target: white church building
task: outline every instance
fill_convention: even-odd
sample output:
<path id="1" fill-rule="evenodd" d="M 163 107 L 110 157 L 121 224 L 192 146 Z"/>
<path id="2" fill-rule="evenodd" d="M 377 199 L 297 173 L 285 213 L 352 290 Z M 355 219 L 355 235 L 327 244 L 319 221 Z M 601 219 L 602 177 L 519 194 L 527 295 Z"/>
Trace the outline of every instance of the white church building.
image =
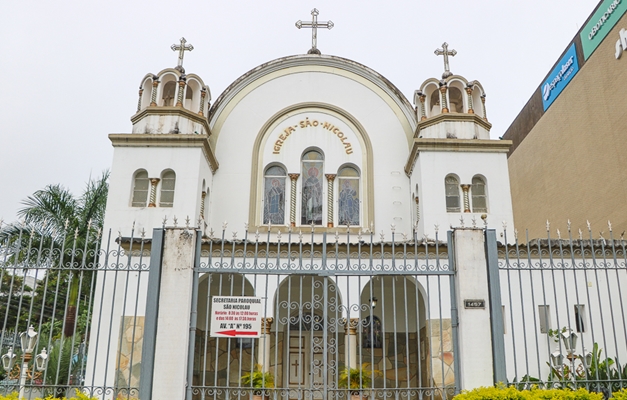
<path id="1" fill-rule="evenodd" d="M 445 44 L 435 53 L 444 57 L 444 73 L 417 71 L 416 79 L 423 82 L 409 101 L 393 83 L 369 67 L 341 57 L 321 54 L 316 44 L 317 10 L 312 11 L 314 20 L 299 27 L 314 27 L 312 48 L 305 54 L 283 57 L 250 69 L 215 99 L 211 97 L 211 77 L 203 78 L 182 68 L 185 52 L 194 49 L 183 40 L 172 48 L 180 53 L 178 66 L 142 77 L 131 133 L 109 135 L 114 150 L 104 230 L 126 233 L 170 226 L 170 233 L 198 228 L 201 258 L 183 277 L 167 275 L 193 261 L 193 245 L 188 255 L 164 253 L 154 360 L 155 365 L 170 365 L 162 375 L 154 374 L 151 390 L 168 399 L 186 389 L 193 398 L 237 398 L 249 392 L 237 392 L 242 375 L 257 368 L 273 376 L 272 392 L 285 398 L 326 398 L 328 390 L 342 389 L 342 368 L 369 365 L 373 388 L 412 390 L 410 397 L 441 398 L 454 382 L 450 292 L 452 283 L 445 255 L 437 254 L 437 246 L 445 244 L 448 227 L 498 228 L 514 226 L 506 155 L 511 142 L 491 139 L 483 85 L 451 72 L 448 59 L 457 53 Z M 129 388 L 148 384 L 139 380 L 143 361 L 137 332 L 148 332 L 150 297 L 144 299 L 151 280 L 135 275 L 112 279 L 101 271 L 96 286 L 95 309 L 112 318 L 93 323 L 89 363 L 106 353 L 108 361 L 87 367 L 87 383 L 105 380 L 108 387 Z M 263 310 L 261 333 L 256 340 L 217 338 L 211 335 L 211 301 L 214 296 L 251 296 L 261 298 Z M 426 268 L 386 269 L 390 255 L 412 240 L 413 256 L 420 257 Z M 343 255 L 368 248 L 370 259 L 353 266 Z M 103 249 L 126 241 L 126 251 L 133 240 L 105 237 Z M 486 354 L 490 340 L 480 345 L 467 345 L 466 351 Z M 254 260 L 247 260 L 247 252 L 255 247 Z M 143 262 L 153 268 L 153 260 L 146 256 Z M 373 261 L 373 247 L 382 259 Z M 120 348 L 118 356 L 111 355 L 113 346 Z M 111 336 L 111 342 L 93 338 Z M 348 396 L 340 390 L 335 397 Z"/>

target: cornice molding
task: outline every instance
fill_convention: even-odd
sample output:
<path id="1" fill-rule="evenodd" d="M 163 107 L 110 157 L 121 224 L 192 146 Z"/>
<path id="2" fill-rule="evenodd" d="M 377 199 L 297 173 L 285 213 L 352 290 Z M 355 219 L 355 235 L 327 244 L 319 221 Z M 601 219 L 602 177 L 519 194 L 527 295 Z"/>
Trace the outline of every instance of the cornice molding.
<path id="1" fill-rule="evenodd" d="M 198 114 L 181 107 L 171 106 L 148 106 L 131 117 L 131 122 L 134 124 L 150 115 L 178 115 L 189 119 L 197 123 L 201 123 L 210 137 L 211 132 L 207 118 Z"/>
<path id="2" fill-rule="evenodd" d="M 508 153 L 513 141 L 507 140 L 492 140 L 470 139 L 450 139 L 428 138 L 415 138 L 410 154 L 405 167 L 406 174 L 410 176 L 412 172 L 419 153 L 423 151 L 458 152 L 498 153 Z"/>
<path id="3" fill-rule="evenodd" d="M 210 135 L 184 134 L 110 134 L 108 136 L 112 143 L 113 147 L 197 147 L 201 148 L 206 159 L 209 163 L 213 173 L 219 168 L 219 164 L 212 149 L 208 139 Z"/>
<path id="4" fill-rule="evenodd" d="M 420 130 L 446 121 L 460 122 L 473 122 L 481 126 L 489 131 L 493 125 L 481 117 L 475 114 L 461 113 L 443 113 L 436 116 L 430 117 L 425 120 L 419 121 L 417 126 L 416 133 L 416 137 L 418 137 Z"/>

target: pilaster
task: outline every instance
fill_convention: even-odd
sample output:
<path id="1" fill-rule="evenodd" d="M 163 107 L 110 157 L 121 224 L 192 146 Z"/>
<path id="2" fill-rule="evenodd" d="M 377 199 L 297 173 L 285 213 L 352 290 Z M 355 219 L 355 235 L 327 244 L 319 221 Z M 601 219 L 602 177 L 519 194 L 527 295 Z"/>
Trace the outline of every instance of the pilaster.
<path id="1" fill-rule="evenodd" d="M 290 179 L 290 224 L 293 228 L 295 226 L 296 216 L 296 197 L 297 181 L 300 175 L 299 173 L 292 173 L 288 175 Z"/>
<path id="2" fill-rule="evenodd" d="M 334 227 L 333 221 L 334 211 L 333 204 L 334 206 L 334 190 L 333 192 L 334 187 L 333 183 L 335 178 L 336 178 L 336 174 L 324 174 L 327 179 L 327 227 Z"/>

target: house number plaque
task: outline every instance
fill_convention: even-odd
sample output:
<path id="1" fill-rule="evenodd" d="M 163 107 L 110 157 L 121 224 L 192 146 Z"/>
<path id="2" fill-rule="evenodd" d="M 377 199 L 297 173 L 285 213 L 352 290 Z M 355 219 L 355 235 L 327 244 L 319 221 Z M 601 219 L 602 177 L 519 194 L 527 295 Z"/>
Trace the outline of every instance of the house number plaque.
<path id="1" fill-rule="evenodd" d="M 485 309 L 485 300 L 483 299 L 465 299 L 464 302 L 464 307 L 467 309 Z"/>

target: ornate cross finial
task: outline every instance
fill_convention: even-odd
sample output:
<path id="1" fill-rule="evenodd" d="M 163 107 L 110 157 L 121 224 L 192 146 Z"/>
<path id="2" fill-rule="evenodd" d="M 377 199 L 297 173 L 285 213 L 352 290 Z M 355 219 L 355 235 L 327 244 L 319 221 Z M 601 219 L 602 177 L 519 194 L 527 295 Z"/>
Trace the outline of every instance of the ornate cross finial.
<path id="1" fill-rule="evenodd" d="M 436 49 L 434 53 L 437 56 L 442 55 L 444 59 L 444 68 L 445 70 L 441 77 L 444 79 L 449 77 L 453 75 L 452 74 L 450 70 L 449 61 L 448 55 L 453 56 L 454 56 L 458 53 L 454 49 L 449 51 L 448 48 L 448 43 L 444 42 L 442 45 L 442 49 Z"/>
<path id="2" fill-rule="evenodd" d="M 318 21 L 317 18 L 319 11 L 314 8 L 311 12 L 312 18 L 312 22 L 304 22 L 300 20 L 296 22 L 295 26 L 299 29 L 303 28 L 303 27 L 312 29 L 312 48 L 306 53 L 311 54 L 322 54 L 317 48 L 317 29 L 318 27 L 330 29 L 334 28 L 334 23 L 331 21 Z"/>
<path id="3" fill-rule="evenodd" d="M 178 57 L 178 63 L 176 69 L 177 69 L 182 72 L 184 72 L 183 64 L 184 52 L 187 51 L 191 51 L 195 48 L 191 45 L 192 44 L 186 45 L 187 41 L 183 36 L 180 40 L 180 45 L 174 44 L 170 47 L 173 51 L 177 51 L 179 52 Z"/>

